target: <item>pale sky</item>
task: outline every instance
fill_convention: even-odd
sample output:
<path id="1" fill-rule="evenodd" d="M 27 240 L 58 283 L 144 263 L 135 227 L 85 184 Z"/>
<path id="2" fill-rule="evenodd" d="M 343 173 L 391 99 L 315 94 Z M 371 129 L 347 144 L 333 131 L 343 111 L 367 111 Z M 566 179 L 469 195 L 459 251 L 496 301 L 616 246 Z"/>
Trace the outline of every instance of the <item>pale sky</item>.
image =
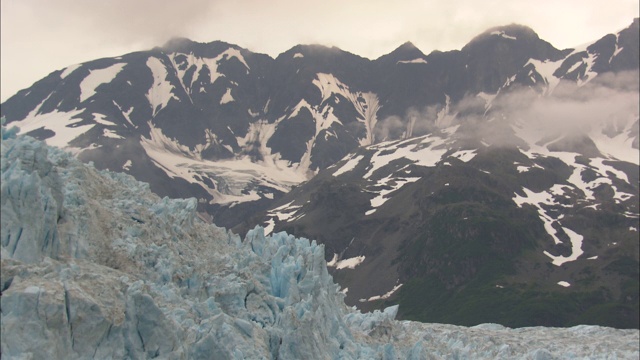
<path id="1" fill-rule="evenodd" d="M 475 36 L 491 27 L 515 23 L 530 26 L 545 40 L 560 49 L 578 46 L 627 27 L 639 14 L 640 0 L 390 0 L 79 0 L 1 0 L 1 77 L 0 100 L 4 101 L 21 89 L 28 87 L 51 72 L 78 63 L 104 57 L 111 57 L 164 44 L 171 37 L 180 36 L 201 42 L 221 40 L 274 57 L 296 45 L 313 43 L 334 46 L 358 55 L 373 59 L 390 52 L 406 41 L 410 41 L 427 54 L 434 50 L 448 50 L 459 49 Z"/>

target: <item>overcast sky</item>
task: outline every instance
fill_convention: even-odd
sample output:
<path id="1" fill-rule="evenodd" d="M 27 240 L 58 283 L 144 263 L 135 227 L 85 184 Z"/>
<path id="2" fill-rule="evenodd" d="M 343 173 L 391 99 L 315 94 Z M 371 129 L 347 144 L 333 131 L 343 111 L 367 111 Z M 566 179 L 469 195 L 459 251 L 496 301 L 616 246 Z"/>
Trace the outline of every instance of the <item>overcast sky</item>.
<path id="1" fill-rule="evenodd" d="M 171 37 L 180 36 L 203 42 L 221 40 L 239 45 L 255 52 L 266 53 L 274 57 L 297 44 L 315 43 L 334 46 L 373 60 L 409 40 L 427 54 L 434 50 L 459 49 L 475 36 L 490 27 L 518 23 L 530 26 L 543 38 L 558 48 L 574 47 L 627 27 L 639 13 L 639 0 L 390 0 L 106 0 L 1 0 L 1 81 L 0 96 L 2 101 L 53 71 L 78 63 L 102 57 L 116 56 L 161 45 Z"/>

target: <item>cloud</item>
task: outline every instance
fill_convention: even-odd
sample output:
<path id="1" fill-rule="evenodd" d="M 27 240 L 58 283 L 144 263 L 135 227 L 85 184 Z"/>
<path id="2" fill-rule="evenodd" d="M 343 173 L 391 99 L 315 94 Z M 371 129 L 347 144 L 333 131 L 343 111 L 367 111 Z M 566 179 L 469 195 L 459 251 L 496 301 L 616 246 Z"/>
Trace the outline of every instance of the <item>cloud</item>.
<path id="1" fill-rule="evenodd" d="M 406 110 L 403 117 L 395 116 L 390 116 L 382 120 L 377 122 L 374 131 L 374 138 L 376 142 L 402 138 L 404 139 L 423 135 L 437 131 L 438 125 L 437 126 L 438 117 L 444 107 L 439 104 L 436 105 L 427 106 L 420 109 L 412 106 Z"/>
<path id="2" fill-rule="evenodd" d="M 470 94 L 451 106 L 450 110 L 445 114 L 444 104 L 437 104 L 424 107 L 420 109 L 413 107 L 408 108 L 402 117 L 396 116 L 387 117 L 376 124 L 375 133 L 376 142 L 412 137 L 437 132 L 442 128 L 453 124 L 443 119 L 456 116 L 453 123 L 461 125 L 455 135 L 462 145 L 476 146 L 481 141 L 497 146 L 519 146 L 526 147 L 527 142 L 556 142 L 555 149 L 578 150 L 577 146 L 582 146 L 581 151 L 585 151 L 583 141 L 591 130 L 597 129 L 613 137 L 626 130 L 631 138 L 638 135 L 631 125 L 638 122 L 640 111 L 639 71 L 626 71 L 617 73 L 605 73 L 598 76 L 585 85 L 580 87 L 570 81 L 558 86 L 550 96 L 542 96 L 539 91 L 526 87 L 507 89 L 493 100 L 488 110 L 485 99 Z M 514 135 L 514 127 L 526 129 L 526 142 Z"/>
<path id="3" fill-rule="evenodd" d="M 606 73 L 600 75 L 582 87 L 568 82 L 557 87 L 551 96 L 540 96 L 538 92 L 528 88 L 519 88 L 500 95 L 492 102 L 490 112 L 485 116 L 477 105 L 477 97 L 466 98 L 454 107 L 460 114 L 457 119 L 463 126 L 462 136 L 489 142 L 495 145 L 514 145 L 511 128 L 512 124 L 534 131 L 538 140 L 566 139 L 566 141 L 574 141 L 585 136 L 593 129 L 602 128 L 611 135 L 618 134 L 631 124 L 638 121 L 640 110 L 639 101 L 640 97 L 638 83 L 640 79 L 638 71 L 627 71 L 616 73 Z"/>
<path id="4" fill-rule="evenodd" d="M 63 35 L 69 38 L 76 36 L 95 43 L 111 43 L 116 42 L 121 44 L 156 43 L 163 41 L 170 37 L 188 34 L 193 27 L 201 26 L 206 20 L 215 3 L 209 0 L 183 0 L 179 2 L 168 0 L 112 0 L 106 1 L 60 0 L 55 1 L 39 0 L 22 0 L 23 6 L 30 8 L 31 15 L 36 18 L 55 33 Z"/>
<path id="5" fill-rule="evenodd" d="M 407 122 L 402 120 L 399 116 L 391 116 L 377 122 L 374 130 L 375 140 L 377 142 L 401 138 L 403 134 L 406 130 L 407 125 L 406 124 Z"/>
<path id="6" fill-rule="evenodd" d="M 612 121 L 627 120 L 638 116 L 638 71 L 616 73 L 608 73 L 600 75 L 586 85 L 578 88 L 574 85 L 559 86 L 551 96 L 533 98 L 525 91 L 516 92 L 504 98 L 499 105 L 505 112 L 516 115 L 526 122 L 535 122 L 559 131 L 585 132 L 593 126 L 603 122 Z"/>

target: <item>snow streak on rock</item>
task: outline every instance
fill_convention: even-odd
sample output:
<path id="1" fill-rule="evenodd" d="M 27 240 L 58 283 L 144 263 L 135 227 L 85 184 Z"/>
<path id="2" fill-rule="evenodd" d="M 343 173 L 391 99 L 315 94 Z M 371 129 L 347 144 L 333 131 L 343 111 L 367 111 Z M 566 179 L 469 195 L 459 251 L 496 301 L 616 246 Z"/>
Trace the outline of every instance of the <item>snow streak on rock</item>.
<path id="1" fill-rule="evenodd" d="M 77 137 L 88 131 L 96 125 L 92 124 L 80 125 L 73 126 L 82 120 L 79 118 L 73 118 L 81 113 L 81 110 L 66 112 L 61 112 L 55 111 L 44 114 L 37 114 L 38 107 L 24 119 L 20 121 L 11 124 L 20 128 L 20 134 L 24 134 L 37 129 L 45 129 L 53 131 L 56 135 L 45 140 L 48 145 L 64 148 L 68 147 L 70 142 Z"/>
<path id="2" fill-rule="evenodd" d="M 332 74 L 318 73 L 313 83 L 321 92 L 323 104 L 331 96 L 335 94 L 345 97 L 355 108 L 359 115 L 357 120 L 365 125 L 367 137 L 360 139 L 360 145 L 364 146 L 373 144 L 375 140 L 374 131 L 375 126 L 378 120 L 376 114 L 381 107 L 377 95 L 371 92 L 352 91 L 348 86 L 344 84 Z"/>
<path id="3" fill-rule="evenodd" d="M 262 186 L 282 192 L 287 192 L 291 186 L 308 179 L 304 175 L 299 173 L 297 168 L 293 167 L 286 161 L 282 160 L 276 155 L 271 155 L 269 149 L 264 145 L 273 132 L 273 124 L 261 123 L 251 124 L 251 128 L 245 138 L 238 138 L 239 145 L 244 146 L 258 141 L 263 146 L 260 150 L 263 157 L 262 161 L 254 162 L 247 156 L 226 160 L 213 161 L 202 159 L 201 151 L 207 147 L 203 145 L 191 149 L 164 135 L 160 129 L 156 128 L 149 122 L 151 139 L 141 138 L 141 144 L 150 158 L 171 178 L 178 177 L 198 185 L 207 191 L 213 198 L 212 202 L 226 204 L 257 200 L 261 198 L 254 185 Z M 203 180 L 208 178 L 217 185 L 213 188 Z"/>
<path id="4" fill-rule="evenodd" d="M 118 63 L 103 69 L 90 70 L 89 75 L 84 78 L 80 84 L 80 88 L 81 92 L 80 97 L 80 102 L 83 102 L 93 96 L 96 92 L 97 87 L 105 83 L 111 82 L 124 67 L 127 64 L 123 63 Z M 61 79 L 65 77 L 61 75 Z"/>
<path id="5" fill-rule="evenodd" d="M 173 92 L 174 87 L 167 79 L 168 74 L 165 66 L 157 57 L 149 57 L 146 63 L 153 75 L 153 83 L 146 96 L 152 109 L 153 117 L 168 104 L 169 100 L 173 98 L 179 101 L 179 98 L 174 95 Z"/>

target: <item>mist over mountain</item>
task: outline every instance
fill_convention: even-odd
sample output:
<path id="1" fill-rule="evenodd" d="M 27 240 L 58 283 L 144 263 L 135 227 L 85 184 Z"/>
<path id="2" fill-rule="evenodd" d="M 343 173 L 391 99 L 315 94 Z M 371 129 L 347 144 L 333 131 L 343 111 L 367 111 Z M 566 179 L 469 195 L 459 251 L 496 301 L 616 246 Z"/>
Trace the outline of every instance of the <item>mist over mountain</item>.
<path id="1" fill-rule="evenodd" d="M 526 26 L 514 24 L 488 29 L 459 50 L 425 54 L 409 42 L 373 61 L 334 47 L 300 44 L 274 58 L 220 41 L 201 43 L 177 38 L 158 48 L 73 65 L 54 72 L 2 103 L 1 112 L 10 127 L 70 152 L 99 169 L 124 172 L 146 182 L 156 194 L 175 198 L 196 197 L 201 215 L 242 235 L 260 224 L 268 235 L 283 231 L 323 243 L 331 273 L 344 290 L 346 303 L 368 311 L 399 303 L 400 318 L 467 325 L 491 322 L 512 326 L 594 324 L 627 328 L 638 328 L 638 237 L 639 21 L 635 18 L 629 27 L 579 48 L 557 49 Z"/>

